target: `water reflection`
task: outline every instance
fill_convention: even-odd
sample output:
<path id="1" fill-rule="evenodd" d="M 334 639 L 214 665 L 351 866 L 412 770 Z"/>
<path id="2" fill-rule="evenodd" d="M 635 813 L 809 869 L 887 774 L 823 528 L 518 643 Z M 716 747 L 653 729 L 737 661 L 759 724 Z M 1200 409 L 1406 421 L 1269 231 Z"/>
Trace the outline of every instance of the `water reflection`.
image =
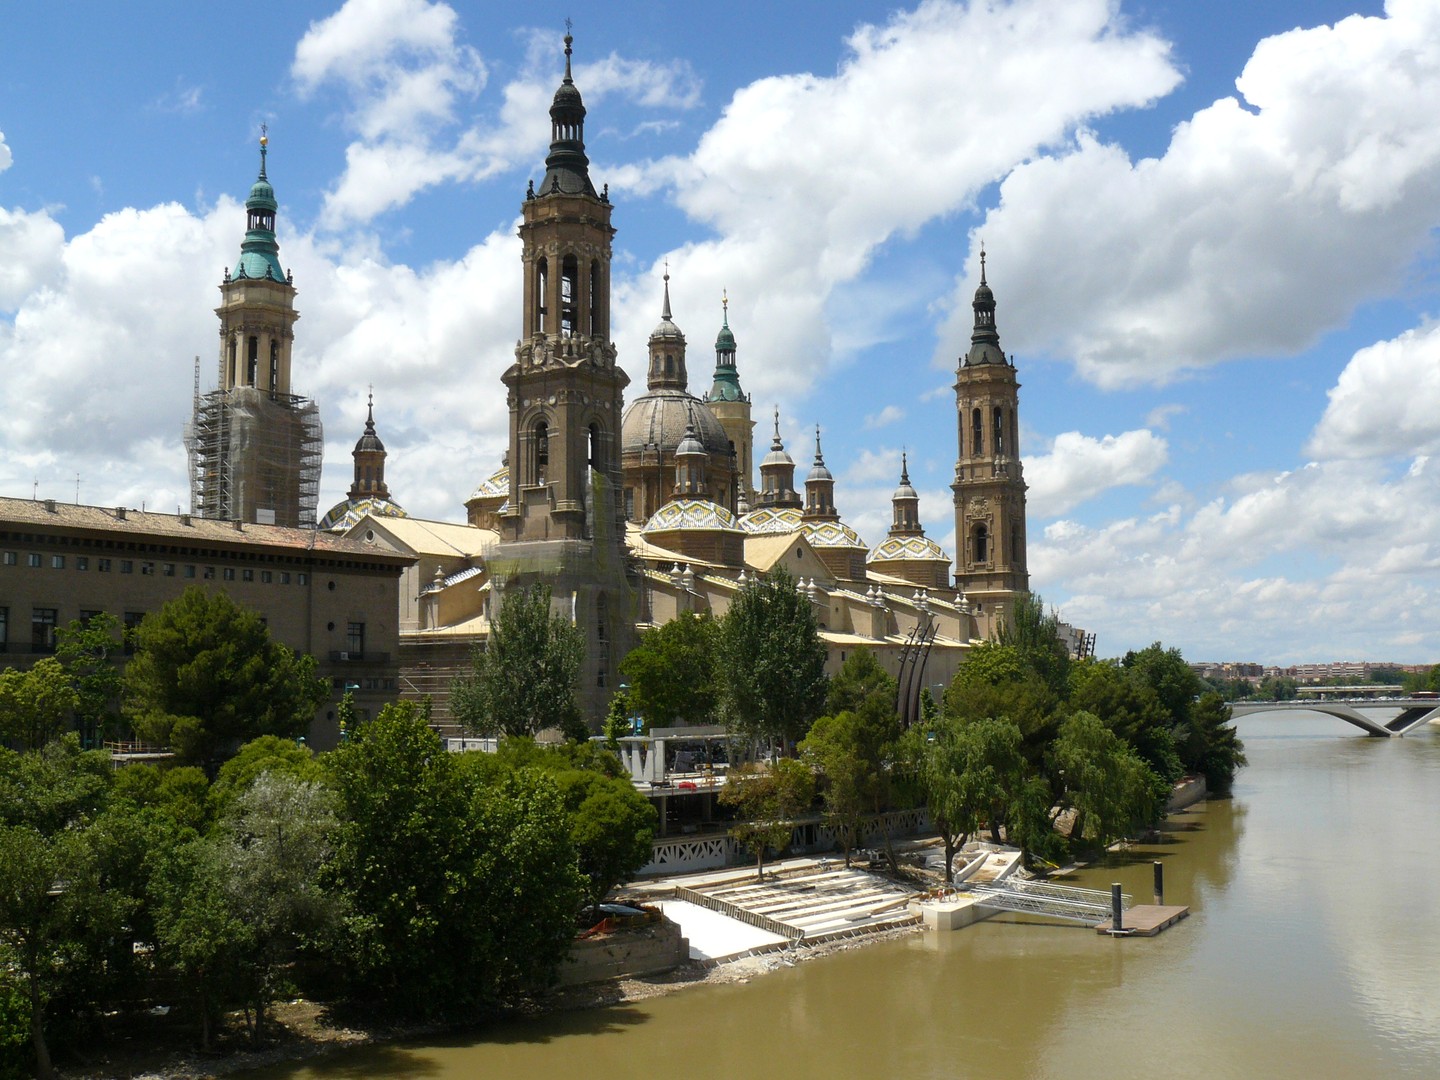
<path id="1" fill-rule="evenodd" d="M 1132 1077 L 1430 1077 L 1440 1056 L 1440 1033 L 1429 1015 L 1440 961 L 1440 903 L 1434 852 L 1440 848 L 1440 739 L 1432 728 L 1398 740 L 1369 739 L 1338 721 L 1289 716 L 1241 720 L 1251 763 L 1230 799 L 1209 802 L 1175 817 L 1154 841 L 1080 872 L 1075 883 L 1103 889 L 1116 880 L 1141 903 L 1151 899 L 1153 859 L 1165 863 L 1166 902 L 1190 904 L 1192 916 L 1156 939 L 1111 940 L 1078 925 L 1044 925 L 1026 916 L 1000 916 L 963 932 L 874 945 L 756 977 L 744 985 L 699 987 L 642 1003 L 496 1026 L 478 1034 L 411 1047 L 377 1048 L 300 1068 L 265 1072 L 266 1077 L 365 1077 L 580 1076 L 594 1080 L 660 1071 L 681 1073 L 689 1080 L 742 1076 L 1127 1078 Z"/>

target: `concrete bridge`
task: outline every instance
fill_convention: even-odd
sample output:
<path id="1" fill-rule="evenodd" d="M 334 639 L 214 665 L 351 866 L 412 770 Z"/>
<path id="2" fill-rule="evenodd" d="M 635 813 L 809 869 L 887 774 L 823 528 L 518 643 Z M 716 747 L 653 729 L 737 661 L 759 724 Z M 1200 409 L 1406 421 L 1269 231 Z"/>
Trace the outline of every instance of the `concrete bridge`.
<path id="1" fill-rule="evenodd" d="M 1374 737 L 1401 737 L 1423 724 L 1440 719 L 1440 700 L 1410 698 L 1379 700 L 1362 698 L 1348 701 L 1331 699 L 1257 703 L 1231 703 L 1232 716 L 1236 717 L 1266 713 L 1295 711 L 1321 713 L 1336 717 L 1362 729 Z"/>

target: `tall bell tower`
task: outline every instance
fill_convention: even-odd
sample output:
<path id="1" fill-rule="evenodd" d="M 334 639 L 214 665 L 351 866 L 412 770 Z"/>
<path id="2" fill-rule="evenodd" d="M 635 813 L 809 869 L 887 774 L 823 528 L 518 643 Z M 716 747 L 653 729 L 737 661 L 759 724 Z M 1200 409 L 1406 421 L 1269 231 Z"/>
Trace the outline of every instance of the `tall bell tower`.
<path id="1" fill-rule="evenodd" d="M 585 108 L 571 71 L 572 36 L 565 35 L 565 74 L 550 107 L 552 137 L 543 180 L 530 186 L 522 206 L 522 335 L 515 349 L 515 362 L 502 375 L 509 411 L 509 500 L 499 519 L 501 542 L 488 561 L 497 592 L 538 583 L 550 587 L 552 610 L 585 631 L 586 645 L 576 700 L 596 731 L 618 679 L 618 663 L 633 642 L 635 615 L 625 543 L 619 434 L 628 375 L 616 364 L 616 349 L 610 338 L 611 205 L 607 191 L 597 192 L 589 175 L 584 140 Z"/>
<path id="2" fill-rule="evenodd" d="M 1028 591 L 1026 552 L 1026 491 L 1018 444 L 1018 382 L 1013 362 L 1001 351 L 995 319 L 995 298 L 986 280 L 985 253 L 981 251 L 981 281 L 973 299 L 974 321 L 971 349 L 960 359 L 956 383 L 959 454 L 953 483 L 958 571 L 955 582 L 992 626 L 1008 610 L 1016 593 Z"/>

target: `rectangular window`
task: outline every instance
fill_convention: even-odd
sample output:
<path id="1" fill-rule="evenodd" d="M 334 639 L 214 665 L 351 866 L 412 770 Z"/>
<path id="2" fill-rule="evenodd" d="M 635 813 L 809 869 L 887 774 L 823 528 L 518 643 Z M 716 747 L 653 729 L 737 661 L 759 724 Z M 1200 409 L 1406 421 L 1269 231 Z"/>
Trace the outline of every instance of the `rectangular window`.
<path id="1" fill-rule="evenodd" d="M 103 613 L 99 610 L 87 609 L 81 609 L 80 614 L 80 622 L 87 623 L 93 618 Z"/>
<path id="2" fill-rule="evenodd" d="M 281 572 L 280 577 L 280 583 L 283 585 L 288 585 L 291 581 L 291 576 L 289 572 Z"/>
<path id="3" fill-rule="evenodd" d="M 235 581 L 235 571 L 233 567 L 223 568 L 223 580 L 230 581 Z"/>
<path id="4" fill-rule="evenodd" d="M 273 582 L 273 575 L 271 571 L 267 570 L 261 571 L 261 582 L 268 584 Z"/>
<path id="5" fill-rule="evenodd" d="M 214 579 L 216 572 L 215 567 L 211 566 L 205 566 L 203 573 L 203 579 L 208 580 Z"/>
<path id="6" fill-rule="evenodd" d="M 8 641 L 8 615 L 9 611 L 8 607 L 0 607 L 0 653 L 6 652 Z"/>
<path id="7" fill-rule="evenodd" d="M 61 555 L 51 555 L 51 567 L 54 569 L 65 569 L 65 556 Z"/>
<path id="8" fill-rule="evenodd" d="M 76 556 L 76 569 L 79 571 L 89 571 L 89 558 L 82 556 Z"/>
<path id="9" fill-rule="evenodd" d="M 196 576 L 196 566 L 192 564 L 187 564 L 184 568 L 184 577 L 188 579 L 194 579 Z"/>
<path id="10" fill-rule="evenodd" d="M 347 622 L 346 641 L 346 650 L 354 660 L 363 657 L 365 646 L 365 624 L 361 622 Z"/>
<path id="11" fill-rule="evenodd" d="M 27 553 L 27 566 L 33 568 L 41 567 L 42 561 L 40 553 Z"/>
<path id="12" fill-rule="evenodd" d="M 246 582 L 253 582 L 254 578 L 254 569 L 246 568 L 242 570 L 242 580 Z"/>
<path id="13" fill-rule="evenodd" d="M 297 584 L 303 586 L 308 584 L 308 573 L 297 573 Z"/>
<path id="14" fill-rule="evenodd" d="M 132 560 L 120 560 L 120 574 L 129 574 L 133 573 L 134 565 Z"/>
<path id="15" fill-rule="evenodd" d="M 155 571 L 155 565 L 153 561 L 143 561 L 141 564 L 141 574 L 153 576 Z"/>
<path id="16" fill-rule="evenodd" d="M 176 564 L 172 563 L 164 563 L 162 566 L 162 575 L 168 577 L 174 577 L 176 573 Z"/>
<path id="17" fill-rule="evenodd" d="M 58 609 L 36 607 L 32 609 L 32 633 L 31 652 L 36 653 L 54 653 L 56 641 L 55 637 L 58 620 Z"/>
<path id="18" fill-rule="evenodd" d="M 3 565 L 10 566 L 15 566 L 18 562 L 18 554 L 13 551 L 7 551 L 3 553 Z"/>
<path id="19" fill-rule="evenodd" d="M 109 572 L 111 569 L 111 560 L 108 558 L 99 558 L 97 561 L 97 572 Z"/>

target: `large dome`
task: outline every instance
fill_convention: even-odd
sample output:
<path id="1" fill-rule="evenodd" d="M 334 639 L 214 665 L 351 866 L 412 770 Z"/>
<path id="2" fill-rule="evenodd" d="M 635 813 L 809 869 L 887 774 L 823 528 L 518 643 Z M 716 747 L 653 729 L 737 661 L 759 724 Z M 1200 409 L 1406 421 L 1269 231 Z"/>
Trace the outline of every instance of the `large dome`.
<path id="1" fill-rule="evenodd" d="M 627 408 L 622 420 L 622 453 L 635 453 L 658 446 L 663 454 L 672 454 L 685 436 L 687 425 L 692 425 L 707 454 L 717 461 L 731 454 L 730 441 L 719 421 L 704 403 L 686 391 L 675 389 L 656 389 L 637 399 Z"/>

